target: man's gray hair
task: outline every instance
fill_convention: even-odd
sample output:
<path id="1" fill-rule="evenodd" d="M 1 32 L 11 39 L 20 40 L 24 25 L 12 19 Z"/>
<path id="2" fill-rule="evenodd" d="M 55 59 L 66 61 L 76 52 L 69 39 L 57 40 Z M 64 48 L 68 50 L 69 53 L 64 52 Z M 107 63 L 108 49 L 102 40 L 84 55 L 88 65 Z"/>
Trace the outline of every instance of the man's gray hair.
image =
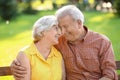
<path id="1" fill-rule="evenodd" d="M 75 20 L 81 20 L 82 23 L 84 23 L 84 16 L 82 12 L 74 5 L 68 5 L 64 6 L 61 8 L 57 10 L 55 14 L 57 18 L 63 17 L 67 15 L 73 16 L 71 17 Z"/>
<path id="2" fill-rule="evenodd" d="M 55 16 L 51 15 L 47 15 L 49 16 L 44 16 L 38 19 L 33 26 L 33 30 L 32 34 L 33 32 L 33 37 L 34 41 L 36 41 L 40 40 L 42 36 L 42 32 L 45 31 L 46 31 L 50 29 L 55 25 L 58 25 L 58 22 Z"/>

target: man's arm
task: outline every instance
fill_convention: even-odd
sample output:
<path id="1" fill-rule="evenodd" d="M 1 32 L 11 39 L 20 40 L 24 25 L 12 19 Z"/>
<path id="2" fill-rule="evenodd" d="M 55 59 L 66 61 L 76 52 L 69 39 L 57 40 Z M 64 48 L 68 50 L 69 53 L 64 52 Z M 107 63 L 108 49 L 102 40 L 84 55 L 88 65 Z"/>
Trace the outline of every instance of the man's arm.
<path id="1" fill-rule="evenodd" d="M 62 80 L 66 80 L 66 73 L 65 69 L 64 60 L 62 58 Z"/>
<path id="2" fill-rule="evenodd" d="M 101 49 L 100 56 L 100 61 L 102 73 L 103 77 L 99 80 L 117 80 L 116 67 L 116 66 L 114 58 L 114 54 L 111 42 L 109 41 L 103 41 L 103 43 L 101 44 L 103 44 Z"/>
<path id="3" fill-rule="evenodd" d="M 25 54 L 24 54 L 21 52 L 20 52 L 17 57 L 17 59 L 12 62 L 11 66 L 11 70 L 16 80 L 24 79 L 27 80 L 31 80 L 29 78 L 30 78 L 30 65 L 29 61 Z M 28 79 L 25 79 L 27 75 L 27 77 L 29 77 Z"/>
<path id="4" fill-rule="evenodd" d="M 98 80 L 112 80 L 112 79 L 105 77 L 103 77 Z"/>

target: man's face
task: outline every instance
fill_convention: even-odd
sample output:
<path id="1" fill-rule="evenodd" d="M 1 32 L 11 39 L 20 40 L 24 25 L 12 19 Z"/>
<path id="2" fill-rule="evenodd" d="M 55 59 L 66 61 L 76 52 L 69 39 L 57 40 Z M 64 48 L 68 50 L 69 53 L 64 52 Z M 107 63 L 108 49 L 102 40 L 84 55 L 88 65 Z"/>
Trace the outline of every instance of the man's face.
<path id="1" fill-rule="evenodd" d="M 70 16 L 68 15 L 63 17 L 62 17 L 58 19 L 60 28 L 62 29 L 63 36 L 68 40 L 71 41 L 73 41 L 77 39 L 80 32 L 81 23 L 79 21 L 75 20 L 72 20 L 74 19 Z"/>

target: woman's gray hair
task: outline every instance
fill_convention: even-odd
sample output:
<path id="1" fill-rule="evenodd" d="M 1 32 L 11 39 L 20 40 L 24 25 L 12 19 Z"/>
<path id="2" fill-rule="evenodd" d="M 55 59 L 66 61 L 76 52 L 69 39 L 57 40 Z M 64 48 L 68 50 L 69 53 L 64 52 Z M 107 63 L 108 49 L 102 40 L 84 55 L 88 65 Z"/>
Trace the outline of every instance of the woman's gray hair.
<path id="1" fill-rule="evenodd" d="M 65 6 L 57 10 L 55 14 L 57 18 L 63 17 L 67 15 L 73 16 L 71 17 L 75 20 L 81 20 L 82 23 L 84 23 L 84 16 L 82 12 L 74 5 L 68 5 L 66 6 Z"/>
<path id="2" fill-rule="evenodd" d="M 58 22 L 55 16 L 51 15 L 49 15 L 47 16 L 41 17 L 41 18 L 37 20 L 33 26 L 33 30 L 32 35 L 33 33 L 33 38 L 35 42 L 40 40 L 42 36 L 42 32 L 45 31 L 49 30 L 50 29 L 55 25 L 58 25 Z"/>

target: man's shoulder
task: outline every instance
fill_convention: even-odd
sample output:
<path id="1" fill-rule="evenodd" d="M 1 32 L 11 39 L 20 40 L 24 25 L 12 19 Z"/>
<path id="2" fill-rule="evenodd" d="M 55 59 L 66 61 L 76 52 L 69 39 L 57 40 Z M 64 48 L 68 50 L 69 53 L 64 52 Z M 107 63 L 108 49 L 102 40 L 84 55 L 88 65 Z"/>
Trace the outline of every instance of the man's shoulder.
<path id="1" fill-rule="evenodd" d="M 90 29 L 89 33 L 92 38 L 93 36 L 93 40 L 95 38 L 103 40 L 110 41 L 110 39 L 104 34 L 98 32 L 92 31 Z"/>

